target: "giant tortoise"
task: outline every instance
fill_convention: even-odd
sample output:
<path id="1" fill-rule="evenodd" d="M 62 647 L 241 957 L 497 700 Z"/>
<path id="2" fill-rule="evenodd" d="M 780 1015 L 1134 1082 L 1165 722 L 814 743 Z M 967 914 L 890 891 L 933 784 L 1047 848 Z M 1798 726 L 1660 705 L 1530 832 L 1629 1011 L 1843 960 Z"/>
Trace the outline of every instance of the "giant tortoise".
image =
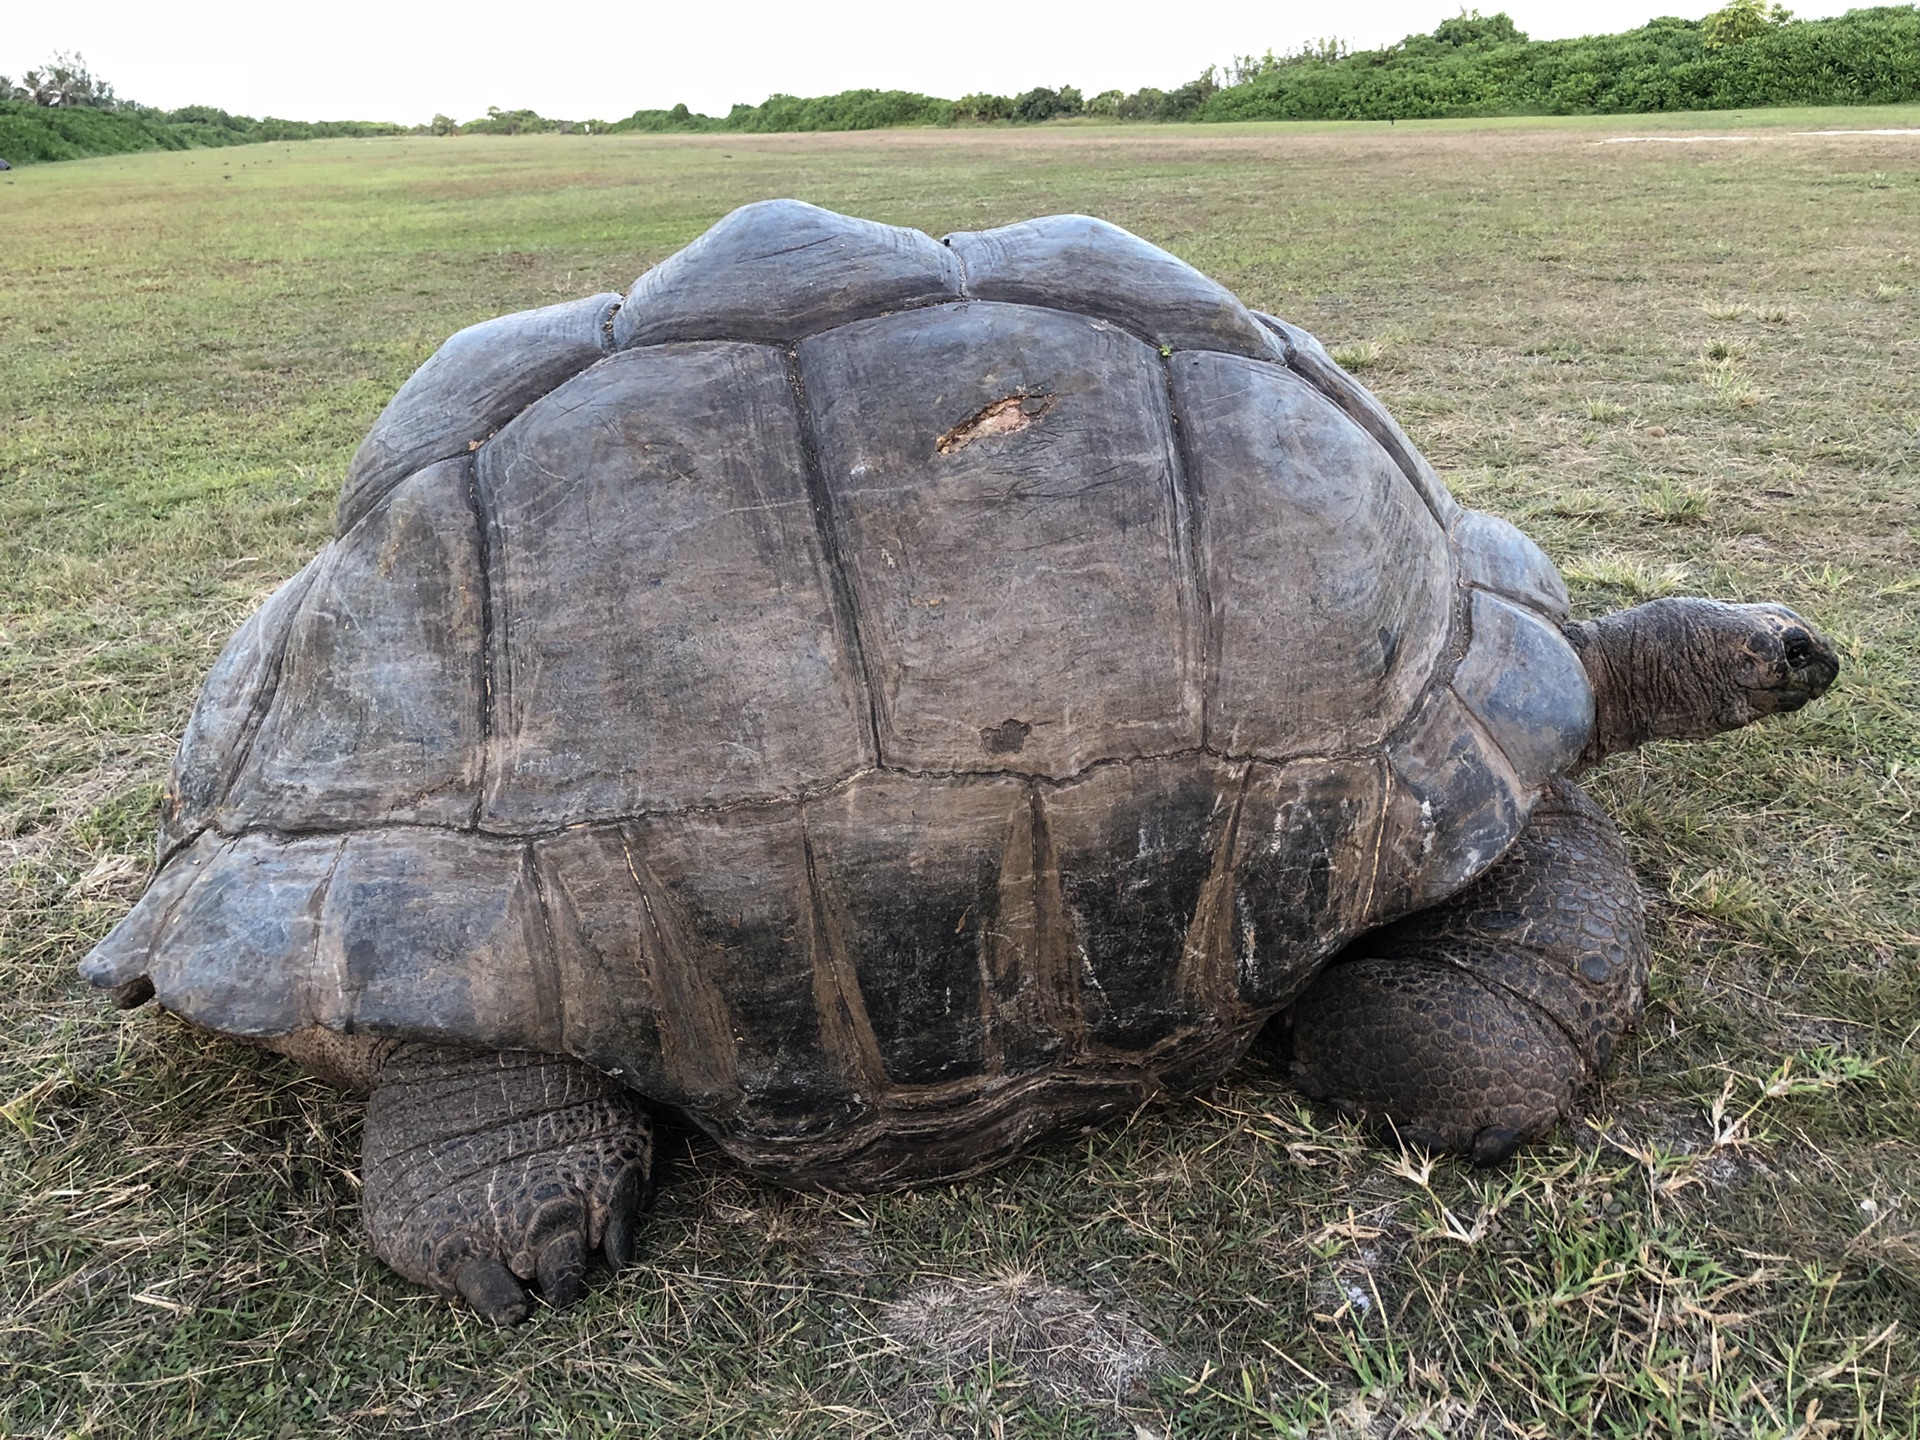
<path id="1" fill-rule="evenodd" d="M 151 888 L 81 967 L 92 984 L 273 1049 L 367 1095 L 363 1214 L 375 1251 L 398 1271 L 503 1321 L 577 1296 L 590 1252 L 625 1262 L 651 1181 L 651 1113 L 685 1116 L 753 1172 L 790 1185 L 855 1189 L 948 1180 L 995 1165 L 1042 1135 L 1210 1084 L 1267 1028 L 1306 1093 L 1488 1163 L 1554 1123 L 1639 1013 L 1648 961 L 1640 897 L 1619 835 L 1568 777 L 1644 740 L 1704 736 L 1807 703 L 1837 677 L 1831 645 L 1786 608 L 1673 598 L 1576 624 L 1555 566 L 1509 523 L 1460 506 L 1392 419 L 1312 338 L 1116 226 L 1072 215 L 935 239 L 786 200 L 744 207 L 619 293 L 507 316 L 457 333 L 400 389 L 350 463 L 333 540 L 238 631 L 208 677 L 175 761 Z"/>

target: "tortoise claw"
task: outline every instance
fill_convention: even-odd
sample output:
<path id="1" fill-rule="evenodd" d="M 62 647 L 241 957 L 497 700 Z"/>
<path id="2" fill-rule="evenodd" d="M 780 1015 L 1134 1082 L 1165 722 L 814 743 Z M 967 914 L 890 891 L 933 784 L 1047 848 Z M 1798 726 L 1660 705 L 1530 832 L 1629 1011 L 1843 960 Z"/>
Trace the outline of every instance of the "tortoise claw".
<path id="1" fill-rule="evenodd" d="M 628 1168 L 622 1175 L 609 1199 L 607 1218 L 602 1240 L 602 1250 L 609 1269 L 616 1272 L 631 1264 L 635 1257 L 639 1214 L 648 1196 L 641 1172 L 636 1168 Z"/>
<path id="2" fill-rule="evenodd" d="M 1470 1154 L 1473 1164 L 1483 1167 L 1500 1164 L 1512 1156 L 1525 1138 L 1521 1131 L 1507 1127 L 1489 1126 L 1478 1131 L 1471 1143 Z"/>
<path id="3" fill-rule="evenodd" d="M 558 1235 L 539 1252 L 536 1275 L 543 1299 L 556 1310 L 568 1308 L 579 1301 L 584 1293 L 585 1253 L 583 1239 L 577 1231 Z"/>
<path id="4" fill-rule="evenodd" d="M 525 1319 L 530 1309 L 530 1299 L 525 1288 L 506 1266 L 492 1257 L 478 1256 L 468 1261 L 455 1276 L 454 1284 L 459 1293 L 482 1317 L 500 1326 L 516 1324 Z"/>

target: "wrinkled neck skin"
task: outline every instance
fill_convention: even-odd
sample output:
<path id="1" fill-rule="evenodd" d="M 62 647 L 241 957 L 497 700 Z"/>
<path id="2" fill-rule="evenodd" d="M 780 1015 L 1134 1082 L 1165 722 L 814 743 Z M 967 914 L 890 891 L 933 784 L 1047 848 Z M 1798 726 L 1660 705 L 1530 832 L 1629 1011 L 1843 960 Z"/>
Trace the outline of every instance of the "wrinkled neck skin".
<path id="1" fill-rule="evenodd" d="M 1587 670 L 1596 701 L 1595 730 L 1573 773 L 1578 773 L 1610 755 L 1656 740 L 1702 738 L 1744 726 L 1769 715 L 1794 710 L 1825 693 L 1839 673 L 1838 655 L 1819 630 L 1780 604 L 1737 605 L 1699 598 L 1657 600 L 1590 621 L 1566 625 L 1563 630 Z"/>
<path id="2" fill-rule="evenodd" d="M 1631 623 L 1632 612 L 1621 612 L 1586 622 L 1566 625 L 1563 630 L 1586 669 L 1595 697 L 1595 728 L 1572 773 L 1578 774 L 1614 754 L 1631 750 L 1655 738 L 1669 738 L 1658 733 L 1655 708 L 1637 703 L 1640 687 L 1628 678 L 1649 669 L 1648 640 L 1642 627 Z"/>

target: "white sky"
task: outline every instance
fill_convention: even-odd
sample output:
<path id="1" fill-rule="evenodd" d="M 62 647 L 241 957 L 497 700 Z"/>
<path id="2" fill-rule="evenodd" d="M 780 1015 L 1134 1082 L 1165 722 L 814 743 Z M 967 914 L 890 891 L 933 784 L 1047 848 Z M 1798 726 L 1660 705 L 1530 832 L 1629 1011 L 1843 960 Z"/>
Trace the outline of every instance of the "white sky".
<path id="1" fill-rule="evenodd" d="M 1193 0 L 1174 6 L 1126 0 L 1035 0 L 1001 7 L 936 0 L 570 0 L 420 4 L 404 0 L 332 0 L 289 4 L 263 0 L 0 0 L 0 72 L 17 77 L 56 49 L 75 50 L 123 97 L 166 108 L 201 102 L 244 114 L 421 122 L 442 111 L 464 122 L 496 104 L 568 119 L 615 118 L 684 101 L 696 110 L 722 115 L 735 102 L 757 103 L 771 93 L 822 94 L 855 87 L 900 88 L 944 96 L 1076 84 L 1089 95 L 1108 88 L 1173 87 L 1235 54 L 1290 49 L 1315 36 L 1338 35 L 1360 49 L 1390 43 L 1459 11 L 1459 0 L 1345 0 L 1338 4 L 1302 4 L 1287 0 Z M 1663 13 L 1699 17 L 1722 0 L 1512 0 L 1503 7 L 1535 40 L 1618 31 Z M 1803 19 L 1843 12 L 1850 0 L 1806 0 L 1793 8 Z M 1482 0 L 1484 13 L 1503 8 L 1501 0 Z"/>

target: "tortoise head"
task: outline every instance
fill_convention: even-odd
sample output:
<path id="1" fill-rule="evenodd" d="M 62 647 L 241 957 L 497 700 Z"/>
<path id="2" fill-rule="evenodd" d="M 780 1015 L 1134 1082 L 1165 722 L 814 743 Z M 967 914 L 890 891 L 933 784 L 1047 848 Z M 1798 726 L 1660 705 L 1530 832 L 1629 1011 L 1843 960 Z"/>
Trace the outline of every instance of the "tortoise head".
<path id="1" fill-rule="evenodd" d="M 1592 680 L 1596 704 L 1595 735 L 1582 759 L 1588 763 L 1651 740 L 1703 738 L 1801 708 L 1826 693 L 1837 680 L 1841 664 L 1835 647 L 1819 629 L 1786 606 L 1775 603 L 1733 605 L 1696 596 L 1658 600 L 1565 629 Z"/>

